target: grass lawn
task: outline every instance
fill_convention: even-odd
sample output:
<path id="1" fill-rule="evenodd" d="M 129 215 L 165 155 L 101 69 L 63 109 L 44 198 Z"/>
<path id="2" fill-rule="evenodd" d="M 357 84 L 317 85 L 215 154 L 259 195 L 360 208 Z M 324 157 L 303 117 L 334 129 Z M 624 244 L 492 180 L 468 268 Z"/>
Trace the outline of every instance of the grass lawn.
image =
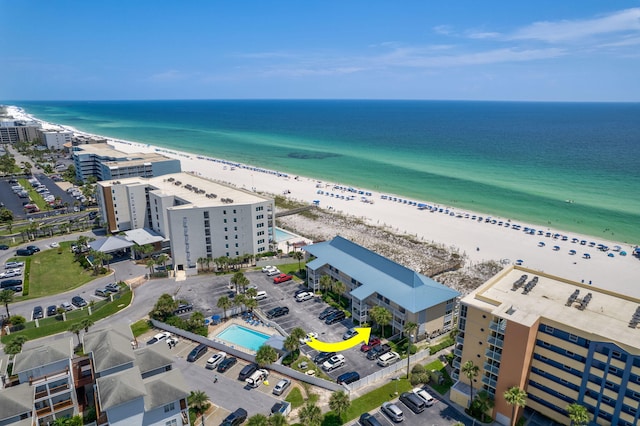
<path id="1" fill-rule="evenodd" d="M 304 401 L 301 390 L 297 387 L 294 387 L 289 393 L 286 398 L 285 401 L 289 402 L 291 404 L 292 408 L 293 409 L 297 408 L 303 405 Z"/>
<path id="2" fill-rule="evenodd" d="M 41 195 L 42 194 L 38 193 L 28 181 L 27 179 L 18 179 L 18 181 L 22 186 L 28 193 L 30 198 L 38 207 L 41 211 L 45 211 L 48 205 Z"/>
<path id="3" fill-rule="evenodd" d="M 408 380 L 404 379 L 394 380 L 360 397 L 353 400 L 350 407 L 342 417 L 345 422 L 352 420 L 358 417 L 363 413 L 368 412 L 378 407 L 384 402 L 392 400 L 404 392 L 411 390 L 413 387 Z M 397 389 L 398 395 L 395 394 Z"/>
<path id="4" fill-rule="evenodd" d="M 92 271 L 84 270 L 79 263 L 74 261 L 74 255 L 70 250 L 71 242 L 64 242 L 60 244 L 62 249 L 60 255 L 57 249 L 47 249 L 33 255 L 31 258 L 29 273 L 29 295 L 25 297 L 17 297 L 16 300 L 23 300 L 41 297 L 65 292 L 81 286 L 86 283 L 96 278 Z"/>
<path id="5" fill-rule="evenodd" d="M 145 333 L 151 329 L 151 325 L 150 321 L 145 319 L 142 319 L 132 324 L 131 325 L 132 332 L 135 338 Z"/>
<path id="6" fill-rule="evenodd" d="M 66 317 L 66 321 L 62 321 L 61 317 L 49 317 L 39 321 L 40 326 L 36 329 L 34 320 L 25 324 L 25 329 L 8 335 L 2 336 L 1 342 L 5 344 L 16 336 L 22 335 L 31 340 L 67 331 L 72 324 L 80 322 L 85 318 L 89 318 L 94 322 L 112 315 L 128 306 L 131 302 L 132 294 L 128 289 L 119 294 L 120 297 L 112 302 L 106 301 L 101 301 L 92 306 L 92 313 L 90 316 L 87 308 L 81 309 L 75 309 L 67 313 Z"/>
<path id="7" fill-rule="evenodd" d="M 453 381 L 446 370 L 446 365 L 439 360 L 435 360 L 430 363 L 425 365 L 425 370 L 429 372 L 433 370 L 439 371 L 444 379 L 443 383 L 441 384 L 436 383 L 432 380 L 429 384 L 430 388 L 431 387 L 443 396 L 453 385 Z"/>

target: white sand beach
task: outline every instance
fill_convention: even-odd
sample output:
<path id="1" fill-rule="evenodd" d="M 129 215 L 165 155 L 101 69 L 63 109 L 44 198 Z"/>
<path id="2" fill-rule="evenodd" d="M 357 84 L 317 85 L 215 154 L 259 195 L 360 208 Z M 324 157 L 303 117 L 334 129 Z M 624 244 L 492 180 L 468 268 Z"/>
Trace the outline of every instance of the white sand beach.
<path id="1" fill-rule="evenodd" d="M 354 188 L 334 182 L 324 182 L 301 176 L 288 175 L 286 171 L 278 172 L 216 159 L 205 158 L 194 154 L 170 150 L 133 142 L 106 139 L 117 149 L 126 152 L 158 152 L 181 161 L 182 170 L 249 190 L 283 195 L 310 204 L 317 200 L 317 207 L 356 217 L 374 226 L 383 226 L 401 234 L 409 234 L 421 239 L 456 247 L 467 255 L 472 262 L 495 260 L 510 265 L 521 259 L 523 267 L 541 271 L 563 278 L 589 284 L 634 297 L 640 298 L 640 259 L 631 256 L 634 248 L 630 245 L 524 223 L 506 218 L 493 217 L 497 223 L 478 221 L 477 217 L 487 218 L 486 214 L 451 208 L 442 206 L 443 213 L 417 209 L 418 202 L 433 205 L 426 200 L 409 200 L 404 197 L 360 188 Z M 621 256 L 619 252 L 604 252 L 588 245 L 592 242 L 610 247 L 619 246 L 628 256 Z M 543 231 L 544 235 L 529 235 L 523 231 L 525 227 Z M 587 241 L 585 245 L 571 241 L 575 239 Z M 68 127 L 64 127 L 77 133 L 86 134 Z M 520 231 L 513 228 L 514 224 L 520 225 Z M 398 199 L 404 201 L 390 201 L 389 197 Z M 575 250 L 576 254 L 570 255 L 569 250 Z M 584 253 L 591 255 L 589 259 L 585 258 Z M 564 242 L 562 236 L 568 237 Z"/>

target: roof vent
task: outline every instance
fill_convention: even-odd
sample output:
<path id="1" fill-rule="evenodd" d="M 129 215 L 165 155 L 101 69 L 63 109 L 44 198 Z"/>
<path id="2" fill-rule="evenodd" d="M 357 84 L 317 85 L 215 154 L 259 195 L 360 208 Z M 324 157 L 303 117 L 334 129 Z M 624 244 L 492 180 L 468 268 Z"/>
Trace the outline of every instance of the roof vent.
<path id="1" fill-rule="evenodd" d="M 571 306 L 576 300 L 580 292 L 579 288 L 578 290 L 577 288 L 569 297 L 567 301 L 566 306 Z"/>

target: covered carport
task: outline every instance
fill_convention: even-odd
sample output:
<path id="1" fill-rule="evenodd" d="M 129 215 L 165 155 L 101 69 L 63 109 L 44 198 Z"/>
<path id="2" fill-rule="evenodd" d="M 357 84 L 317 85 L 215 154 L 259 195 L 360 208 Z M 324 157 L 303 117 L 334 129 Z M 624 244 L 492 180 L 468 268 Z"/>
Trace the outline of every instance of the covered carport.
<path id="1" fill-rule="evenodd" d="M 113 257 L 111 263 L 123 260 L 127 260 L 132 258 L 132 252 L 131 248 L 135 244 L 122 237 L 116 236 L 109 236 L 111 237 L 101 238 L 90 242 L 89 245 L 91 249 L 104 253 L 109 254 Z"/>

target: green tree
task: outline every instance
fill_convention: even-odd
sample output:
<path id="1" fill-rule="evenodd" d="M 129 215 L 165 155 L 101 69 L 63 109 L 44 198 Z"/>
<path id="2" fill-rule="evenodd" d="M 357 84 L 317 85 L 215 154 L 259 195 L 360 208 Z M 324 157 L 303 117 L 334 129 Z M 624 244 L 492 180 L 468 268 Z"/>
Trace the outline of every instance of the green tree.
<path id="1" fill-rule="evenodd" d="M 474 379 L 478 376 L 479 372 L 479 367 L 472 362 L 474 361 L 469 360 L 462 365 L 461 371 L 464 376 L 468 378 L 470 386 L 470 396 L 469 405 L 473 400 L 473 383 Z"/>
<path id="2" fill-rule="evenodd" d="M 403 334 L 406 334 L 409 338 L 418 328 L 418 324 L 417 324 L 413 322 L 406 322 L 403 329 Z"/>
<path id="3" fill-rule="evenodd" d="M 244 303 L 246 308 L 251 312 L 253 312 L 254 309 L 258 307 L 258 301 L 251 297 L 245 297 L 245 299 Z"/>
<path id="4" fill-rule="evenodd" d="M 275 362 L 278 358 L 278 354 L 274 348 L 268 345 L 264 344 L 256 351 L 255 359 L 256 363 L 262 368 L 266 366 Z"/>
<path id="5" fill-rule="evenodd" d="M 303 338 L 305 337 L 307 333 L 306 334 L 305 330 L 300 327 L 295 327 L 295 328 L 291 330 L 290 335 L 294 337 L 294 338 L 298 340 Z"/>
<path id="6" fill-rule="evenodd" d="M 327 291 L 332 290 L 333 282 L 332 278 L 328 275 L 322 275 L 319 280 L 319 284 L 321 291 Z"/>
<path id="7" fill-rule="evenodd" d="M 329 402 L 329 408 L 336 413 L 339 418 L 351 407 L 351 402 L 349 396 L 344 391 L 332 392 Z"/>
<path id="8" fill-rule="evenodd" d="M 11 325 L 17 329 L 21 329 L 24 328 L 24 324 L 26 323 L 26 319 L 22 316 L 18 315 L 15 315 L 11 317 Z"/>
<path id="9" fill-rule="evenodd" d="M 249 298 L 255 298 L 257 295 L 257 290 L 254 288 L 250 288 L 245 291 L 245 295 Z"/>
<path id="10" fill-rule="evenodd" d="M 519 407 L 523 407 L 526 405 L 526 401 L 527 393 L 516 385 L 507 389 L 503 394 L 506 403 L 512 407 L 511 425 L 516 425 L 516 411 Z"/>
<path id="11" fill-rule="evenodd" d="M 343 282 L 339 281 L 335 281 L 332 285 L 332 290 L 339 298 L 346 290 L 346 286 Z"/>
<path id="12" fill-rule="evenodd" d="M 472 408 L 469 410 L 477 416 L 481 418 L 485 415 L 487 411 L 491 409 L 495 405 L 494 401 L 489 393 L 485 389 L 478 392 L 476 397 L 472 403 Z"/>
<path id="13" fill-rule="evenodd" d="M 158 264 L 162 265 L 165 271 L 167 270 L 167 263 L 170 257 L 165 254 L 160 254 L 162 255 L 158 256 L 157 260 L 156 260 Z"/>
<path id="14" fill-rule="evenodd" d="M 322 422 L 323 418 L 320 408 L 316 406 L 313 402 L 307 401 L 305 405 L 301 407 L 298 414 L 300 423 L 306 426 L 320 426 Z"/>
<path id="15" fill-rule="evenodd" d="M 246 278 L 242 272 L 237 272 L 235 273 L 234 273 L 230 280 L 231 284 L 235 285 L 235 289 L 236 293 L 239 293 L 239 289 L 242 284 L 246 279 Z"/>
<path id="16" fill-rule="evenodd" d="M 6 223 L 11 222 L 12 222 L 14 217 L 12 211 L 4 207 L 3 207 L 1 208 L 0 209 L 0 222 Z"/>
<path id="17" fill-rule="evenodd" d="M 174 312 L 177 308 L 179 303 L 173 299 L 172 295 L 166 294 L 162 294 L 154 306 L 153 310 L 150 313 L 151 318 L 164 322 L 168 318 L 174 315 Z"/>
<path id="18" fill-rule="evenodd" d="M 288 424 L 286 417 L 280 413 L 275 413 L 268 418 L 268 426 L 287 426 Z"/>
<path id="19" fill-rule="evenodd" d="M 385 308 L 381 306 L 373 306 L 368 312 L 369 317 L 378 325 L 380 326 L 381 330 L 381 334 L 384 335 L 384 326 L 390 323 L 392 316 L 390 312 Z"/>
<path id="20" fill-rule="evenodd" d="M 218 299 L 217 303 L 217 307 L 223 309 L 224 315 L 225 321 L 227 317 L 227 310 L 233 306 L 233 302 L 226 296 L 222 296 Z"/>
<path id="21" fill-rule="evenodd" d="M 84 318 L 80 323 L 81 327 L 83 328 L 85 332 L 88 332 L 90 327 L 91 327 L 95 324 L 94 323 L 90 318 Z"/>
<path id="22" fill-rule="evenodd" d="M 83 329 L 84 328 L 81 323 L 73 323 L 68 329 L 68 331 L 73 333 L 76 334 L 78 341 L 78 346 L 82 345 L 81 344 L 80 337 L 80 333 Z"/>
<path id="23" fill-rule="evenodd" d="M 300 346 L 299 339 L 296 338 L 292 335 L 288 335 L 285 339 L 283 346 L 285 350 L 292 353 L 298 351 Z"/>
<path id="24" fill-rule="evenodd" d="M 148 259 L 146 263 L 146 267 L 149 268 L 149 276 L 152 276 L 154 272 L 154 268 L 156 264 L 154 260 L 152 259 Z"/>
<path id="25" fill-rule="evenodd" d="M 9 306 L 10 303 L 13 303 L 15 294 L 12 290 L 7 289 L 0 291 L 0 303 L 4 304 L 6 311 L 7 315 L 7 319 L 10 319 Z"/>
<path id="26" fill-rule="evenodd" d="M 265 415 L 261 414 L 256 414 L 256 415 L 249 417 L 247 422 L 247 426 L 268 426 L 269 422 L 268 423 L 268 419 Z"/>
<path id="27" fill-rule="evenodd" d="M 300 251 L 294 251 L 293 256 L 293 258 L 297 260 L 298 262 L 298 267 L 299 265 L 298 271 L 301 271 L 301 260 L 304 258 L 304 254 Z"/>
<path id="28" fill-rule="evenodd" d="M 233 302 L 234 306 L 239 307 L 240 307 L 243 312 L 244 310 L 244 306 L 246 302 L 246 298 L 245 295 L 239 294 L 234 297 Z"/>
<path id="29" fill-rule="evenodd" d="M 9 355 L 14 355 L 21 352 L 23 344 L 29 339 L 23 335 L 18 335 L 14 337 L 5 345 L 4 352 Z"/>
<path id="30" fill-rule="evenodd" d="M 572 426 L 583 426 L 588 424 L 590 420 L 590 416 L 587 408 L 577 403 L 572 403 L 567 406 L 566 410 Z"/>
<path id="31" fill-rule="evenodd" d="M 196 391 L 191 391 L 191 392 L 188 398 L 189 407 L 195 414 L 197 418 L 201 416 L 208 410 L 211 405 L 207 395 L 204 391 L 198 390 Z"/>

